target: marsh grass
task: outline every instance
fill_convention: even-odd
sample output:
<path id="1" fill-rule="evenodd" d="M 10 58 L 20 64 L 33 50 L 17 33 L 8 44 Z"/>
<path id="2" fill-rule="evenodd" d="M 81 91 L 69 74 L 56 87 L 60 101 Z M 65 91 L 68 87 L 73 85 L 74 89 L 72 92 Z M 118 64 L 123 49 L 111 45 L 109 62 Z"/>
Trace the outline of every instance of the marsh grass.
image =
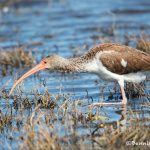
<path id="1" fill-rule="evenodd" d="M 32 67 L 35 63 L 35 61 L 34 57 L 33 57 L 31 52 L 26 52 L 23 47 L 19 47 L 17 48 L 16 48 L 12 50 L 8 49 L 9 50 L 1 50 L 0 53 L 0 65 L 2 66 L 1 73 L 2 71 L 2 75 L 6 75 L 7 74 L 7 70 L 10 69 L 12 71 L 13 71 L 13 67 L 18 68 L 22 67 L 24 68 L 28 68 Z"/>
<path id="2" fill-rule="evenodd" d="M 145 91 L 145 86 L 144 82 L 138 84 L 136 83 L 132 83 L 128 82 L 127 84 L 126 82 L 126 86 L 125 90 L 128 97 L 135 98 L 139 98 L 143 96 L 145 96 L 144 89 Z"/>
<path id="3" fill-rule="evenodd" d="M 45 150 L 49 149 L 53 150 L 58 149 L 58 150 L 63 149 L 60 147 L 60 143 L 58 141 L 57 133 L 56 135 L 53 130 L 53 126 L 48 122 L 46 120 L 47 117 L 49 118 L 49 115 L 45 116 L 44 112 L 42 112 L 38 107 L 40 106 L 37 106 L 34 110 L 34 111 L 31 115 L 31 116 L 27 118 L 25 125 L 23 126 L 24 132 L 23 136 L 20 138 L 22 141 L 22 143 L 20 145 L 20 149 L 41 150 Z"/>
<path id="4" fill-rule="evenodd" d="M 138 41 L 137 45 L 137 49 L 138 49 L 150 54 L 150 41 L 147 39 L 142 39 Z"/>
<path id="5" fill-rule="evenodd" d="M 133 144 L 134 145 L 127 145 L 128 140 L 130 142 L 132 142 L 133 141 L 137 143 L 145 142 L 145 143 L 149 142 L 150 136 L 150 129 L 148 125 L 144 125 L 142 121 L 136 118 L 133 121 L 132 119 L 128 122 L 130 123 L 128 128 L 124 131 L 123 132 L 119 131 L 118 130 L 118 129 L 111 131 L 107 130 L 109 131 L 104 132 L 101 138 L 99 138 L 101 142 L 101 144 L 103 148 L 112 150 L 113 149 L 143 149 L 148 150 L 150 147 L 150 145 L 147 145 L 137 146 Z"/>
<path id="6" fill-rule="evenodd" d="M 129 110 L 129 117 L 124 119 L 128 122 L 122 124 L 120 120 L 113 123 L 102 123 L 98 117 L 101 114 L 93 113 L 86 115 L 83 112 L 82 117 L 76 104 L 72 103 L 72 105 L 68 105 L 68 107 L 60 107 L 63 112 L 56 115 L 54 113 L 50 113 L 54 115 L 50 115 L 40 108 L 40 105 L 37 106 L 32 113 L 26 120 L 23 126 L 23 135 L 21 138 L 20 149 L 35 149 L 39 150 L 46 149 L 71 149 L 101 149 L 99 148 L 106 149 L 117 149 L 115 148 L 124 149 L 136 149 L 141 147 L 137 147 L 139 146 L 126 145 L 126 141 L 144 142 L 148 141 L 150 137 L 150 129 L 148 124 L 147 126 L 147 122 L 150 122 L 148 118 L 144 120 L 137 114 Z M 67 133 L 65 136 L 58 135 L 59 128 L 55 128 L 55 121 L 61 118 L 61 123 Z M 94 130 L 90 133 L 80 135 L 76 129 L 81 126 L 82 125 L 90 130 L 94 127 Z M 148 146 L 143 146 L 142 148 L 147 149 L 150 147 Z M 97 123 L 95 125 L 93 124 L 97 119 Z M 91 129 L 90 124 L 94 125 Z M 127 112 L 124 112 L 125 117 Z M 52 119 L 54 121 L 49 121 Z M 89 142 L 87 145 L 87 140 Z"/>
<path id="7" fill-rule="evenodd" d="M 12 117 L 10 115 L 4 114 L 1 112 L 0 113 L 0 131 L 3 131 L 4 127 L 10 126 L 12 123 Z"/>
<path id="8" fill-rule="evenodd" d="M 66 149 L 77 149 L 81 150 L 88 149 L 117 149 L 115 148 L 123 149 L 127 149 L 126 141 L 133 140 L 143 142 L 150 138 L 149 126 L 147 124 L 150 120 L 146 119 L 144 120 L 135 112 L 130 111 L 126 112 L 127 107 L 123 109 L 123 113 L 122 119 L 114 122 L 109 122 L 109 116 L 103 108 L 97 108 L 91 109 L 81 101 L 77 99 L 73 100 L 72 99 L 71 95 L 66 95 L 61 93 L 55 94 L 49 93 L 47 88 L 43 94 L 37 93 L 39 92 L 32 93 L 33 97 L 32 98 L 30 94 L 26 95 L 19 95 L 17 94 L 12 97 L 13 101 L 13 105 L 11 108 L 10 106 L 5 109 L 1 111 L 0 118 L 0 123 L 1 133 L 4 133 L 6 130 L 10 130 L 12 134 L 6 136 L 7 141 L 12 141 L 17 144 L 17 149 L 21 149 L 34 150 L 32 149 L 40 150 L 53 149 L 51 150 L 59 149 L 57 150 Z M 0 91 L 3 92 L 3 99 L 8 99 L 8 91 Z M 82 135 L 80 132 L 80 128 L 87 129 Z M 17 133 L 18 137 L 15 137 L 15 133 Z M 87 107 L 86 111 L 81 110 L 86 108 Z M 29 110 L 29 113 L 24 113 Z M 135 147 L 130 146 L 131 149 Z M 144 149 L 149 148 L 145 146 Z M 12 146 L 8 144 L 10 147 Z M 61 134 L 59 133 L 64 132 Z"/>

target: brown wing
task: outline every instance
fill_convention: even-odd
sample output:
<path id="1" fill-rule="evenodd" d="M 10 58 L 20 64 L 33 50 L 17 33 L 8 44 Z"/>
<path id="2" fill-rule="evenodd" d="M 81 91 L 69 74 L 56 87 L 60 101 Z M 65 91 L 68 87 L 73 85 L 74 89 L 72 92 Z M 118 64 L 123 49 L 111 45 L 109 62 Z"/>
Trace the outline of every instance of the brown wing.
<path id="1" fill-rule="evenodd" d="M 143 71 L 150 71 L 150 55 L 148 54 L 133 48 L 126 46 L 122 45 L 118 45 L 115 44 L 108 46 L 102 50 L 103 52 L 100 58 L 101 61 L 105 67 L 109 70 L 114 73 L 121 74 L 126 74 L 134 72 Z M 123 65 L 123 62 L 126 62 L 126 65 Z"/>

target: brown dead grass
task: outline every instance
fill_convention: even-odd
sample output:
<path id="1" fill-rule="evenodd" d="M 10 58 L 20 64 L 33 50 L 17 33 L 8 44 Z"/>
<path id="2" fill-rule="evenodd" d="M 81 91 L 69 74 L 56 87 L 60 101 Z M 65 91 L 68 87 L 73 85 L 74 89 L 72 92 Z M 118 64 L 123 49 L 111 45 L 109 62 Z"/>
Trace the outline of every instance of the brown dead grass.
<path id="1" fill-rule="evenodd" d="M 25 52 L 23 48 L 24 47 L 18 47 L 20 48 L 16 48 L 15 50 L 10 50 L 0 51 L 0 65 L 8 66 L 17 67 L 15 68 L 23 67 L 27 67 L 25 68 L 29 67 L 28 68 L 33 66 L 35 64 L 35 60 L 34 57 L 33 57 L 31 52 Z"/>
<path id="2" fill-rule="evenodd" d="M 139 125 L 141 124 L 140 122 L 142 121 L 138 120 L 129 122 L 131 123 L 129 127 L 124 131 L 123 132 L 119 131 L 119 133 L 117 129 L 112 132 L 113 131 L 109 131 L 105 132 L 104 133 L 100 139 L 101 143 L 102 143 L 102 147 L 109 150 L 120 149 L 124 150 L 125 149 L 143 149 L 148 150 L 150 147 L 150 145 L 141 146 L 137 146 L 133 144 L 134 145 L 126 145 L 129 143 L 127 143 L 128 141 L 131 142 L 133 141 L 137 143 L 138 142 L 145 142 L 145 143 L 149 141 L 150 135 L 150 128 L 148 126 L 144 125 Z M 134 122 L 134 126 L 133 124 Z"/>
<path id="3" fill-rule="evenodd" d="M 50 119 L 48 116 L 45 116 L 45 113 L 39 109 L 41 107 L 37 107 L 33 113 L 31 114 L 26 123 L 24 126 L 24 133 L 22 138 L 22 142 L 20 145 L 20 149 L 41 150 L 51 149 L 52 150 L 58 149 L 58 150 L 71 148 L 74 149 L 105 149 L 112 150 L 119 149 L 123 150 L 128 149 L 144 149 L 146 150 L 150 148 L 150 145 L 141 146 L 127 145 L 126 143 L 129 141 L 141 142 L 145 142 L 149 141 L 150 137 L 150 127 L 144 123 L 149 121 L 147 118 L 147 120 L 143 120 L 138 117 L 138 114 L 130 114 L 130 118 L 129 119 L 128 124 L 124 123 L 125 129 L 126 130 L 122 130 L 122 124 L 118 121 L 115 126 L 108 124 L 101 126 L 101 124 L 97 125 L 97 129 L 95 130 L 96 131 L 91 133 L 91 135 L 83 135 L 79 136 L 76 132 L 76 130 L 74 130 L 72 125 L 68 123 L 67 127 L 65 127 L 69 129 L 72 128 L 70 134 L 67 134 L 69 135 L 63 137 L 59 137 L 57 134 L 56 127 L 55 129 L 54 124 L 51 124 L 43 119 L 47 117 Z M 62 119 L 70 122 L 74 118 L 70 116 L 70 120 L 67 120 L 69 119 L 64 117 L 68 116 L 68 115 L 64 115 Z M 100 133 L 96 133 L 97 130 L 103 128 L 104 130 Z M 86 141 L 88 140 L 90 141 L 87 145 Z M 70 141 L 75 141 L 72 143 L 68 141 Z M 91 119 L 91 123 L 93 122 Z"/>
<path id="4" fill-rule="evenodd" d="M 25 130 L 23 137 L 21 138 L 23 142 L 20 146 L 20 149 L 23 150 L 48 150 L 46 149 L 53 150 L 60 150 L 62 149 L 59 143 L 58 139 L 57 134 L 53 133 L 52 129 L 45 121 L 43 116 L 44 116 L 43 112 L 39 110 L 38 115 L 39 116 L 35 115 L 35 113 L 34 111 L 28 119 L 24 127 L 24 132 Z M 38 107 L 35 109 L 36 110 Z M 36 118 L 34 117 L 36 116 Z"/>
<path id="5" fill-rule="evenodd" d="M 139 40 L 137 44 L 137 49 L 138 49 L 145 52 L 150 54 L 150 41 L 146 40 L 142 39 L 144 40 Z"/>

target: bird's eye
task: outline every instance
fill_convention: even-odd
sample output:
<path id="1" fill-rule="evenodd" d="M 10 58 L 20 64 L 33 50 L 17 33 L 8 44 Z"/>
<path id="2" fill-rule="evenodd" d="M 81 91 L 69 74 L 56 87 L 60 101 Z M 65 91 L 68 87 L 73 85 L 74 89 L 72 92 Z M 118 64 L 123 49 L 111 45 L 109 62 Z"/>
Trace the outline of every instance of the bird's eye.
<path id="1" fill-rule="evenodd" d="M 44 64 L 48 63 L 45 61 L 44 61 L 43 60 Z"/>

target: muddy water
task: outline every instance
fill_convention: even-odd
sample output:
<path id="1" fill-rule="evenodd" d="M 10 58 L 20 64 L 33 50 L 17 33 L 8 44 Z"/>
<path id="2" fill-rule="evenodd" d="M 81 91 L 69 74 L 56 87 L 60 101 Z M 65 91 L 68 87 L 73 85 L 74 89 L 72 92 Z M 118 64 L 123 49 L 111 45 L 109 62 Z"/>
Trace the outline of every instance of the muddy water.
<path id="1" fill-rule="evenodd" d="M 1 10 L 0 17 L 0 48 L 3 49 L 12 48 L 21 45 L 26 46 L 28 51 L 31 51 L 38 62 L 45 56 L 53 54 L 58 54 L 64 57 L 72 57 L 83 53 L 96 44 L 110 41 L 124 44 L 126 41 L 126 36 L 131 36 L 135 37 L 140 35 L 143 33 L 148 35 L 150 32 L 150 3 L 146 0 L 127 1 L 119 0 L 114 1 L 110 0 L 106 2 L 99 0 L 92 1 L 88 0 L 79 1 L 81 0 L 65 0 L 63 1 L 56 1 L 32 3 L 20 3 L 9 8 Z M 96 75 L 88 74 L 63 75 L 58 73 L 49 73 L 47 70 L 25 80 L 21 87 L 24 96 L 28 95 L 31 99 L 35 90 L 42 94 L 46 90 L 53 94 L 69 94 L 73 101 L 80 100 L 81 104 L 80 111 L 87 114 L 88 110 L 86 106 L 94 102 L 119 100 L 120 98 L 119 90 L 114 91 L 115 83 L 109 83 L 100 79 Z M 4 77 L 0 75 L 1 84 L 0 85 L 3 89 L 8 90 L 11 88 L 15 79 L 27 71 L 27 69 L 19 68 L 21 69 L 14 69 L 13 76 L 8 74 L 8 75 Z M 121 119 L 123 113 L 120 107 L 109 107 L 103 108 L 102 112 L 106 113 L 108 118 L 103 122 L 110 123 Z M 149 117 L 149 109 L 145 108 L 141 108 L 138 98 L 130 99 L 129 108 L 126 110 L 132 109 L 147 118 Z M 13 115 L 17 114 L 13 105 L 13 99 L 6 100 L 1 97 L 0 109 L 5 112 L 7 112 L 11 105 Z M 15 147 L 17 147 L 15 142 L 10 142 L 7 138 L 7 134 L 14 134 L 10 127 L 6 127 L 4 131 L 0 136 L 2 141 Z M 78 133 L 81 135 L 86 134 L 90 134 L 90 130 L 95 130 L 94 125 L 89 129 L 82 126 L 78 127 Z M 60 128 L 58 134 L 61 136 L 65 135 L 64 128 L 59 126 L 59 122 L 57 122 L 55 126 Z M 149 93 L 150 86 L 149 82 L 145 82 L 146 88 L 145 92 Z M 129 43 L 132 46 L 136 46 L 134 37 Z M 25 110 L 22 115 L 28 115 L 31 111 Z M 148 100 L 147 96 L 141 98 L 142 102 Z M 17 95 L 19 90 L 17 88 L 13 95 Z M 15 137 L 19 135 L 18 132 L 13 135 Z M 94 109 L 92 113 L 96 113 Z"/>

